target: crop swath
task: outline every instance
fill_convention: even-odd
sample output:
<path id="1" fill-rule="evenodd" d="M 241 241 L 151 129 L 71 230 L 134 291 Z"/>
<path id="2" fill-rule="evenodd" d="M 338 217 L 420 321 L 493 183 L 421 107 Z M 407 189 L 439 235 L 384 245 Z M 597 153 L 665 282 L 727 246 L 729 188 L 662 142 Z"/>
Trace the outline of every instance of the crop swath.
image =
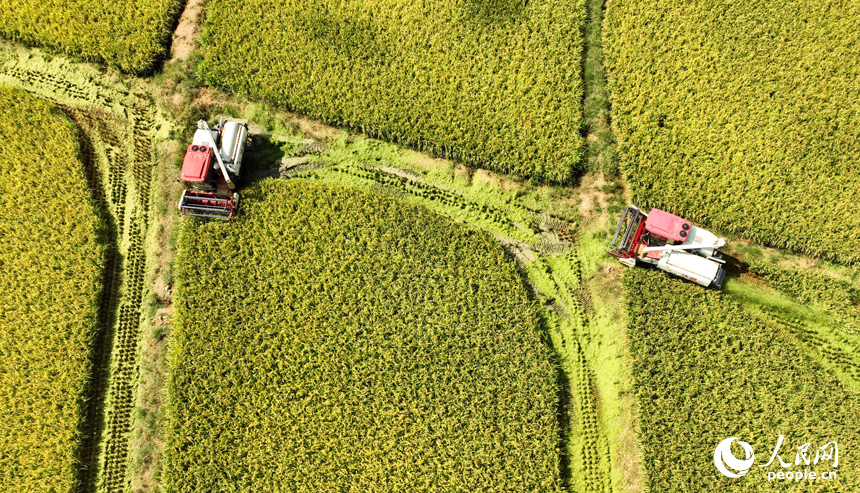
<path id="1" fill-rule="evenodd" d="M 856 391 L 860 391 L 860 315 L 860 290 L 849 281 L 821 271 L 780 266 L 771 261 L 752 258 L 749 264 L 750 272 L 741 278 L 745 283 L 733 283 L 731 294 L 744 304 L 745 308 L 757 316 L 768 329 L 776 331 L 797 344 L 812 359 L 830 372 L 844 384 Z"/>

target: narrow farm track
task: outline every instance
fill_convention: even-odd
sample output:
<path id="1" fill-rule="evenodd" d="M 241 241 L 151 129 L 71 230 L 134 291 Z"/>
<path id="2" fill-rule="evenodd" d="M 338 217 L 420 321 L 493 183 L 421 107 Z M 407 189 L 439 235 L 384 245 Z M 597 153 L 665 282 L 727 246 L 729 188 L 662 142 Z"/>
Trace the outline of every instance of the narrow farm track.
<path id="1" fill-rule="evenodd" d="M 93 352 L 91 382 L 80 455 L 79 492 L 117 492 L 126 490 L 132 405 L 137 376 L 138 345 L 146 263 L 145 238 L 150 224 L 151 134 L 153 119 L 151 105 L 147 97 L 107 83 L 97 74 L 59 59 L 50 61 L 21 52 L 0 52 L 0 83 L 23 89 L 53 101 L 77 124 L 82 138 L 82 152 L 93 197 L 106 222 L 109 242 L 100 317 L 100 329 Z"/>
<path id="2" fill-rule="evenodd" d="M 546 303 L 548 311 L 554 315 L 548 322 L 550 336 L 568 379 L 567 402 L 569 424 L 565 438 L 569 467 L 569 491 L 596 492 L 612 492 L 610 477 L 610 459 L 607 438 L 600 424 L 600 392 L 596 383 L 593 365 L 588 359 L 584 348 L 589 344 L 589 329 L 595 309 L 583 275 L 583 267 L 578 248 L 573 252 L 560 256 L 541 255 L 533 263 L 525 263 L 517 257 L 518 265 L 529 281 L 535 294 Z"/>
<path id="3" fill-rule="evenodd" d="M 176 60 L 186 60 L 193 51 L 199 37 L 201 31 L 202 15 L 204 0 L 188 0 L 180 17 L 178 24 L 174 33 L 171 45 L 171 61 Z"/>

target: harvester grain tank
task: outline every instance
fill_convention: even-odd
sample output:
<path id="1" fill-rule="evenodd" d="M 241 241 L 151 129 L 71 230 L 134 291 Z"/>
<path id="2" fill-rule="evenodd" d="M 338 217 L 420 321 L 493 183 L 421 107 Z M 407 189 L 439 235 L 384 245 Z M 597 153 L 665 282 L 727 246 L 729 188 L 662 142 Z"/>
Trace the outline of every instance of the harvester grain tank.
<path id="1" fill-rule="evenodd" d="M 633 268 L 638 264 L 650 265 L 703 286 L 721 289 L 725 275 L 724 261 L 717 250 L 726 244 L 725 239 L 720 238 L 708 231 L 693 225 L 687 220 L 659 209 L 652 209 L 646 214 L 632 204 L 625 209 L 618 224 L 607 253 L 617 258 L 621 263 Z"/>
<path id="2" fill-rule="evenodd" d="M 249 139 L 247 121 L 228 118 L 222 118 L 211 130 L 205 120 L 198 121 L 194 137 L 186 152 L 181 170 L 180 178 L 186 185 L 179 202 L 180 214 L 209 218 L 230 219 L 236 214 L 240 198 L 236 190 L 236 183 L 240 175 L 245 148 Z"/>

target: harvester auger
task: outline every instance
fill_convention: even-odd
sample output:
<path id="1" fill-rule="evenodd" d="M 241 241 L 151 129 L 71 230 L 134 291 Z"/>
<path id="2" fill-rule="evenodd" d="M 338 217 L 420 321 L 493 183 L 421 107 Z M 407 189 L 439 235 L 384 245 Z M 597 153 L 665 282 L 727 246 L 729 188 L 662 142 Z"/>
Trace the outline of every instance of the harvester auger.
<path id="1" fill-rule="evenodd" d="M 181 170 L 180 179 L 186 185 L 179 202 L 180 213 L 184 215 L 231 220 L 237 211 L 239 202 L 239 194 L 235 192 L 236 184 L 240 174 L 245 148 L 250 139 L 247 121 L 228 118 L 222 118 L 211 130 L 205 120 L 198 121 L 194 137 L 186 152 Z"/>
<path id="2" fill-rule="evenodd" d="M 658 209 L 652 209 L 646 214 L 633 205 L 628 205 L 625 209 L 618 224 L 607 253 L 615 257 L 623 264 L 633 268 L 638 263 L 654 266 L 669 273 L 707 287 L 721 289 L 725 275 L 724 263 L 718 249 L 725 245 L 726 241 L 680 217 Z"/>

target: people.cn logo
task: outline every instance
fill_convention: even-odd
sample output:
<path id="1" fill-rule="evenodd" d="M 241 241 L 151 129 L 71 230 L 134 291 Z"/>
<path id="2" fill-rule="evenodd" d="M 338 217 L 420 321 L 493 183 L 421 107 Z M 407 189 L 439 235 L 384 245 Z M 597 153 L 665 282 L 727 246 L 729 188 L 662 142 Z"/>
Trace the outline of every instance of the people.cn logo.
<path id="1" fill-rule="evenodd" d="M 738 478 L 746 474 L 754 462 L 754 455 L 752 446 L 745 442 L 738 440 L 738 443 L 743 449 L 747 458 L 741 460 L 735 457 L 731 451 L 731 445 L 738 437 L 729 437 L 719 443 L 714 452 L 714 463 L 719 472 L 725 476 L 731 478 Z"/>

